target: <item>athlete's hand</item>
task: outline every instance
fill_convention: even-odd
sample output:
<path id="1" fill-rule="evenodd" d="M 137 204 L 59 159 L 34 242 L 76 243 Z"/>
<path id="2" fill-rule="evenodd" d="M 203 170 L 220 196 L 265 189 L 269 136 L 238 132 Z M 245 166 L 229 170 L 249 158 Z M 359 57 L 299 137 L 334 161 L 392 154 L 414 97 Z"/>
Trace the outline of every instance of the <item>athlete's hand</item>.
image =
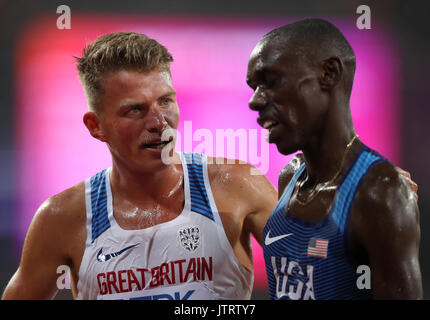
<path id="1" fill-rule="evenodd" d="M 413 191 L 415 196 L 416 200 L 418 200 L 418 196 L 417 192 L 418 190 L 418 186 L 411 178 L 411 176 L 409 172 L 404 170 L 401 168 L 396 166 L 395 169 L 402 175 Z"/>

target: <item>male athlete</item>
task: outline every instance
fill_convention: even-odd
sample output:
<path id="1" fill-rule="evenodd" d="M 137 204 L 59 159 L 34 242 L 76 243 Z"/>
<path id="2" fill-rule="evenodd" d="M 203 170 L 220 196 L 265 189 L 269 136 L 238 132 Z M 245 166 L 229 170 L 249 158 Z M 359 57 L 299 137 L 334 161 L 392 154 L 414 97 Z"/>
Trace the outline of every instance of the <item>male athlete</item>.
<path id="1" fill-rule="evenodd" d="M 349 103 L 355 69 L 355 55 L 350 45 L 338 29 L 329 22 L 318 19 L 306 19 L 274 30 L 265 35 L 252 51 L 248 65 L 247 82 L 254 92 L 249 104 L 251 109 L 258 112 L 258 123 L 269 131 L 269 143 L 275 143 L 280 153 L 287 155 L 299 150 L 303 150 L 304 162 L 297 158 L 284 168 L 279 177 L 279 201 L 264 230 L 264 242 L 263 247 L 271 299 L 421 299 L 423 294 L 418 254 L 420 237 L 419 212 L 413 192 L 388 160 L 364 145 L 354 131 Z"/>
<path id="2" fill-rule="evenodd" d="M 51 299 L 57 294 L 57 268 L 61 265 L 70 266 L 72 291 L 76 299 L 250 299 L 253 285 L 253 265 L 250 233 L 261 242 L 264 225 L 276 204 L 276 188 L 262 175 L 250 175 L 251 166 L 241 163 L 228 165 L 199 154 L 171 152 L 176 161 L 167 164 L 162 157 L 162 148 L 173 150 L 174 142 L 165 132 L 178 128 L 179 112 L 170 72 L 171 55 L 164 46 L 142 34 L 130 33 L 114 33 L 100 37 L 84 50 L 84 56 L 78 59 L 79 76 L 86 94 L 89 110 L 82 119 L 93 137 L 107 144 L 112 157 L 112 167 L 101 172 L 71 188 L 46 200 L 37 211 L 27 234 L 19 267 L 4 292 L 3 299 Z"/>

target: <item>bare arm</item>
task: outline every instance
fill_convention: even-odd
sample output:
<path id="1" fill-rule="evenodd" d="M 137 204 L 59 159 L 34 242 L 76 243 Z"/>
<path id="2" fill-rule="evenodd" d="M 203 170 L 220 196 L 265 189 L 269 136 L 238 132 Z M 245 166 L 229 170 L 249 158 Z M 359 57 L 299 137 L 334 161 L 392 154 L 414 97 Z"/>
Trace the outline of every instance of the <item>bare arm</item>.
<path id="1" fill-rule="evenodd" d="M 382 163 L 374 166 L 365 178 L 355 199 L 352 210 L 351 225 L 361 246 L 367 254 L 370 264 L 373 294 L 375 299 L 423 299 L 421 274 L 418 255 L 420 238 L 419 213 L 413 192 L 389 163 Z"/>
<path id="2" fill-rule="evenodd" d="M 262 174 L 258 175 L 253 175 L 249 180 L 249 184 L 248 189 L 243 191 L 244 195 L 248 199 L 252 206 L 249 213 L 246 217 L 244 223 L 244 232 L 250 232 L 258 242 L 262 246 L 264 228 L 277 203 L 276 189 L 268 179 Z"/>
<path id="3" fill-rule="evenodd" d="M 211 182 L 212 190 L 228 237 L 233 248 L 244 248 L 250 256 L 250 234 L 252 234 L 261 245 L 265 225 L 277 202 L 276 189 L 266 177 L 251 165 L 237 162 L 234 164 L 214 164 L 208 166 Z M 212 163 L 226 163 L 227 159 L 220 158 L 216 161 L 211 158 Z M 237 251 L 236 255 L 241 255 Z"/>
<path id="4" fill-rule="evenodd" d="M 62 240 L 65 235 L 61 233 L 61 225 L 55 203 L 48 199 L 38 210 L 35 215 L 29 229 L 25 240 L 21 259 L 19 267 L 8 284 L 1 299 L 18 299 L 22 300 L 35 299 L 53 299 L 58 291 L 56 284 L 58 275 L 57 272 L 57 267 L 68 263 L 62 244 Z"/>

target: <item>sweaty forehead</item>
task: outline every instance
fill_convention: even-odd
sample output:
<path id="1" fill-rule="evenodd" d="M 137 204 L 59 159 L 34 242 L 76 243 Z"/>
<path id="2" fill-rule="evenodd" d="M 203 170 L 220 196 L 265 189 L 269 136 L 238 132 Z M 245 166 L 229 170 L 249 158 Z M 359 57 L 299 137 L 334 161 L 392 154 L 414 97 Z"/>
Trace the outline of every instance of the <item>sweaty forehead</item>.
<path id="1" fill-rule="evenodd" d="M 163 87 L 172 85 L 170 74 L 166 71 L 155 70 L 148 72 L 142 72 L 135 70 L 123 69 L 118 70 L 114 71 L 108 73 L 103 76 L 103 84 L 105 90 L 111 90 L 118 91 L 118 93 L 122 93 L 126 94 L 132 91 L 153 90 L 158 87 Z"/>
<path id="2" fill-rule="evenodd" d="M 264 39 L 259 42 L 252 52 L 250 58 L 248 65 L 247 81 L 252 81 L 259 77 L 258 76 L 267 72 L 272 72 L 276 74 L 289 74 L 289 75 L 301 72 L 306 63 L 304 58 L 305 54 L 299 49 L 296 50 L 293 46 L 279 44 L 277 41 L 268 41 Z"/>
<path id="3" fill-rule="evenodd" d="M 145 101 L 159 98 L 161 96 L 174 92 L 172 85 L 170 74 L 166 71 L 160 71 L 156 70 L 148 72 L 141 72 L 134 70 L 123 69 L 108 73 L 103 78 L 103 85 L 104 93 L 102 97 L 104 103 L 115 105 L 121 105 L 129 103 L 132 101 Z"/>
<path id="4" fill-rule="evenodd" d="M 280 59 L 282 56 L 282 51 L 275 47 L 269 43 L 262 41 L 260 41 L 253 50 L 250 56 L 248 67 L 249 71 L 261 71 L 262 69 L 275 67 L 280 64 Z"/>

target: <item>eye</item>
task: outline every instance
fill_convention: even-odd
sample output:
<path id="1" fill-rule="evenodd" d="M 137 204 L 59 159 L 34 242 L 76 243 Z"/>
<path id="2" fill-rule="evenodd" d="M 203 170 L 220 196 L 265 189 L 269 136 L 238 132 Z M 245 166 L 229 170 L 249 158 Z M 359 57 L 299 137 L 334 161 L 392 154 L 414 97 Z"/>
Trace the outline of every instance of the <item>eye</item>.
<path id="1" fill-rule="evenodd" d="M 278 77 L 276 75 L 270 74 L 266 76 L 265 81 L 267 87 L 270 88 L 275 87 L 277 85 L 278 81 Z"/>
<path id="2" fill-rule="evenodd" d="M 172 104 L 173 100 L 173 99 L 167 97 L 163 97 L 161 100 L 161 105 L 164 106 L 169 106 L 171 102 Z"/>
<path id="3" fill-rule="evenodd" d="M 136 106 L 132 107 L 131 109 L 129 109 L 127 113 L 130 114 L 135 114 L 141 111 L 142 109 L 142 107 L 140 106 Z"/>

